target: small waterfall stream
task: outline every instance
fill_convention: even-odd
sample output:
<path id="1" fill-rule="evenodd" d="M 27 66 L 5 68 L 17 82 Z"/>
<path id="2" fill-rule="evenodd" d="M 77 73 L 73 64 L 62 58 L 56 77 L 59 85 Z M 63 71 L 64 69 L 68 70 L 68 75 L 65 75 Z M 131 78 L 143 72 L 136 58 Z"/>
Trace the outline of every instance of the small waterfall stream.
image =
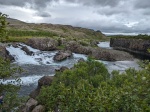
<path id="1" fill-rule="evenodd" d="M 28 95 L 31 91 L 37 87 L 38 81 L 42 76 L 46 75 L 53 76 L 55 73 L 55 69 L 57 69 L 61 67 L 61 66 L 65 66 L 70 68 L 73 67 L 74 64 L 78 62 L 78 60 L 82 58 L 85 60 L 87 60 L 87 56 L 86 55 L 73 53 L 73 56 L 63 61 L 59 62 L 55 62 L 53 59 L 54 55 L 58 52 L 56 51 L 41 51 L 37 49 L 35 49 L 31 47 L 21 43 L 20 44 L 19 42 L 18 47 L 9 46 L 6 48 L 15 59 L 14 65 L 15 64 L 20 66 L 24 69 L 25 73 L 24 71 L 20 76 L 22 88 L 21 87 L 20 94 L 23 95 Z M 139 69 L 139 65 L 137 64 L 137 60 L 131 61 L 117 61 L 113 62 L 97 60 L 103 63 L 108 68 L 109 72 L 112 72 L 114 70 L 118 70 L 122 72 L 126 69 L 132 67 L 136 68 L 134 69 Z M 97 45 L 100 47 L 111 49 L 109 46 L 109 42 L 102 42 Z M 21 49 L 23 47 L 21 46 L 26 46 L 29 50 L 33 52 L 33 55 L 27 55 L 26 52 Z M 2 83 L 7 83 L 15 80 L 13 79 L 9 79 L 7 80 Z"/>

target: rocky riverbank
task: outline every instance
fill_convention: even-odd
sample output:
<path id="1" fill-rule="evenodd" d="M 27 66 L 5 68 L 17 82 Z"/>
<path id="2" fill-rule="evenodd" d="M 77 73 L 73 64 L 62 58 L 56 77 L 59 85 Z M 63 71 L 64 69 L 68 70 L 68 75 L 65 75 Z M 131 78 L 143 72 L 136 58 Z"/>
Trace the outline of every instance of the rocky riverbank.
<path id="1" fill-rule="evenodd" d="M 149 54 L 148 49 L 150 49 L 150 40 L 137 39 L 133 39 L 119 38 L 111 38 L 110 41 L 110 46 L 114 48 L 114 49 L 127 51 L 133 53 L 140 55 L 146 56 L 150 58 L 150 52 Z"/>
<path id="2" fill-rule="evenodd" d="M 119 51 L 111 49 L 112 50 L 108 49 L 100 48 L 97 47 L 97 48 L 89 46 L 84 46 L 79 43 L 75 41 L 69 41 L 62 44 L 64 47 L 65 45 L 64 50 L 64 52 L 66 52 L 65 50 L 68 50 L 75 53 L 85 54 L 93 57 L 97 59 L 99 59 L 107 61 L 116 61 L 129 60 L 133 60 L 133 56 L 128 53 L 121 51 Z M 32 47 L 37 49 L 50 51 L 52 50 L 56 50 L 58 46 L 58 42 L 56 40 L 45 38 L 40 39 L 38 38 L 31 38 L 33 39 L 29 39 L 26 43 L 27 45 L 32 46 Z M 62 57 L 64 57 L 60 55 L 66 54 L 64 53 L 62 53 L 58 56 Z M 61 46 L 60 44 L 59 46 Z"/>
<path id="3" fill-rule="evenodd" d="M 111 49 L 100 48 L 98 47 L 84 46 L 79 43 L 75 41 L 68 41 L 70 42 L 63 43 L 64 49 L 56 55 L 54 59 L 60 61 L 65 59 L 70 56 L 71 56 L 71 52 L 82 54 L 88 55 L 95 58 L 95 59 L 107 61 L 118 61 L 129 60 L 133 60 L 133 56 L 128 53 L 121 51 L 119 51 Z M 58 42 L 56 40 L 48 38 L 31 38 L 25 43 L 28 45 L 34 48 L 44 51 L 50 51 L 57 50 L 58 44 Z M 4 46 L 2 46 L 0 47 L 2 50 L 0 51 L 0 55 L 3 57 L 8 58 L 12 60 L 12 58 L 7 51 Z M 34 52 L 30 52 L 27 47 L 23 47 L 22 50 L 23 50 L 27 53 L 25 54 L 32 55 L 33 53 Z M 11 44 L 16 47 L 22 45 L 18 45 L 13 43 Z M 57 59 L 58 58 L 60 59 Z"/>

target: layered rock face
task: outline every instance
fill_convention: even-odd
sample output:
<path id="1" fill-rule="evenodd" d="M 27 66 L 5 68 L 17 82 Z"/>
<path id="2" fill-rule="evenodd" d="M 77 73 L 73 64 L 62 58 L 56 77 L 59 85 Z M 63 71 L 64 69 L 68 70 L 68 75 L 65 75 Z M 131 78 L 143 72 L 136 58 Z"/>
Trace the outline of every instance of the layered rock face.
<path id="1" fill-rule="evenodd" d="M 122 51 L 115 50 L 109 49 L 100 48 L 96 48 L 92 50 L 92 57 L 96 58 L 94 59 L 109 61 L 120 61 L 129 60 L 133 60 L 133 56 L 126 52 Z"/>
<path id="2" fill-rule="evenodd" d="M 94 57 L 95 59 L 109 61 L 118 61 L 129 60 L 133 60 L 133 56 L 126 52 L 114 50 L 113 49 L 109 50 L 111 49 L 98 48 L 86 47 L 79 44 L 73 41 L 69 42 L 68 42 L 66 46 L 66 49 L 76 53 L 79 53 L 88 55 Z"/>
<path id="3" fill-rule="evenodd" d="M 5 59 L 9 59 L 7 60 L 13 61 L 14 59 L 9 53 L 6 49 L 6 46 L 4 46 L 0 45 L 0 57 L 1 57 Z"/>
<path id="4" fill-rule="evenodd" d="M 56 50 L 56 48 L 58 44 L 59 43 L 55 40 L 50 38 L 32 38 L 28 40 L 25 44 L 26 44 L 32 47 L 43 51 L 47 51 Z"/>
<path id="5" fill-rule="evenodd" d="M 65 48 L 66 46 L 66 49 L 76 53 L 84 54 L 88 55 L 91 54 L 92 50 L 91 47 L 87 47 L 83 46 L 75 41 L 71 41 L 67 43 L 66 42 Z"/>
<path id="6" fill-rule="evenodd" d="M 115 49 L 128 51 L 132 53 L 135 53 L 143 55 L 150 57 L 150 53 L 148 53 L 148 49 L 150 49 L 150 40 L 136 39 L 132 39 L 118 38 L 111 38 L 110 42 L 110 46 L 114 48 Z"/>

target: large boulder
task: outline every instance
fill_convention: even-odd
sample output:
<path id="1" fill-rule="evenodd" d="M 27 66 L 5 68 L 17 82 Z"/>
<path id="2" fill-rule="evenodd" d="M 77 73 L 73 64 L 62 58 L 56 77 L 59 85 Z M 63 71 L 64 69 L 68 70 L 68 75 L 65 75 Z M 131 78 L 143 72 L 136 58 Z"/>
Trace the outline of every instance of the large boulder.
<path id="1" fill-rule="evenodd" d="M 32 111 L 33 112 L 45 112 L 45 107 L 43 105 L 39 105 L 35 107 Z"/>
<path id="2" fill-rule="evenodd" d="M 25 105 L 24 110 L 23 108 L 22 112 L 30 112 L 37 106 L 38 102 L 39 101 L 34 100 L 36 99 L 30 98 Z"/>
<path id="3" fill-rule="evenodd" d="M 62 68 L 56 69 L 55 68 L 55 72 L 62 72 L 69 69 L 68 67 L 64 66 L 60 67 Z"/>
<path id="4" fill-rule="evenodd" d="M 26 41 L 25 43 L 30 46 L 37 49 L 44 51 L 47 51 L 56 50 L 57 46 L 58 46 L 58 42 L 55 40 L 51 38 L 30 38 L 32 39 L 28 39 L 27 43 Z"/>
<path id="5" fill-rule="evenodd" d="M 14 60 L 14 57 L 10 55 L 11 54 L 7 51 L 5 46 L 0 46 L 0 57 L 3 57 L 1 58 L 7 59 L 11 61 Z"/>
<path id="6" fill-rule="evenodd" d="M 66 44 L 66 49 L 76 53 L 86 54 L 87 55 L 91 54 L 91 47 L 86 47 L 81 45 L 75 41 L 71 41 L 67 43 Z"/>
<path id="7" fill-rule="evenodd" d="M 43 76 L 42 78 L 38 80 L 38 85 L 36 89 L 30 93 L 29 97 L 30 95 L 30 97 L 35 99 L 39 94 L 40 92 L 41 87 L 44 86 L 50 86 L 53 80 L 53 76 Z"/>
<path id="8" fill-rule="evenodd" d="M 60 51 L 57 53 L 56 54 L 53 59 L 56 61 L 61 61 L 67 58 L 72 56 L 72 52 L 68 50 L 64 51 Z"/>
<path id="9" fill-rule="evenodd" d="M 32 55 L 33 53 L 33 52 L 29 50 L 26 46 L 22 46 L 22 48 L 21 49 L 26 52 L 27 55 Z"/>
<path id="10" fill-rule="evenodd" d="M 118 61 L 129 60 L 133 60 L 133 56 L 126 52 L 122 51 L 113 50 L 101 48 L 96 48 L 92 50 L 92 57 L 93 57 L 99 60 L 112 61 Z"/>
<path id="11" fill-rule="evenodd" d="M 43 76 L 42 78 L 38 80 L 38 87 L 45 86 L 50 86 L 53 80 L 53 76 Z"/>

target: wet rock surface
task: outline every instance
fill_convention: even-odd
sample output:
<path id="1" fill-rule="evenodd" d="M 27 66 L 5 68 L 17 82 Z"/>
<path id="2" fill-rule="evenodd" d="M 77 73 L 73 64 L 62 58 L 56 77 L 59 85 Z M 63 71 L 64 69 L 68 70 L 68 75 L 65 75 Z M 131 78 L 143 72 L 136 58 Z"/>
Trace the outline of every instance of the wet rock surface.
<path id="1" fill-rule="evenodd" d="M 30 96 L 29 100 L 25 103 L 25 105 L 20 108 L 23 108 L 19 110 L 22 110 L 22 112 L 45 112 L 45 107 L 44 106 L 39 104 L 37 100 L 35 100 L 38 95 L 39 95 L 41 87 L 44 86 L 50 86 L 53 80 L 53 76 L 43 76 L 42 78 L 38 80 L 38 84 L 37 88 L 33 91 L 31 92 L 29 96 Z"/>
<path id="2" fill-rule="evenodd" d="M 86 54 L 87 55 L 91 54 L 91 47 L 87 47 L 83 46 L 80 44 L 74 41 L 71 41 L 66 44 L 66 49 L 76 53 Z"/>
<path id="3" fill-rule="evenodd" d="M 50 86 L 53 80 L 53 76 L 43 76 L 42 78 L 38 80 L 38 85 L 36 89 L 31 92 L 29 96 L 32 98 L 34 98 L 34 99 L 39 95 L 41 87 L 44 86 Z"/>
<path id="4" fill-rule="evenodd" d="M 21 49 L 26 52 L 27 55 L 32 55 L 33 53 L 33 52 L 29 50 L 26 46 L 22 46 L 22 48 Z"/>
<path id="5" fill-rule="evenodd" d="M 58 51 L 58 54 L 57 52 L 53 59 L 56 61 L 61 61 L 68 58 L 72 56 L 72 52 L 68 50 L 64 51 Z"/>
<path id="6" fill-rule="evenodd" d="M 5 59 L 9 59 L 7 60 L 13 61 L 14 60 L 13 56 L 11 56 L 9 52 L 6 50 L 6 46 L 4 46 L 0 45 L 0 57 L 4 58 Z"/>

